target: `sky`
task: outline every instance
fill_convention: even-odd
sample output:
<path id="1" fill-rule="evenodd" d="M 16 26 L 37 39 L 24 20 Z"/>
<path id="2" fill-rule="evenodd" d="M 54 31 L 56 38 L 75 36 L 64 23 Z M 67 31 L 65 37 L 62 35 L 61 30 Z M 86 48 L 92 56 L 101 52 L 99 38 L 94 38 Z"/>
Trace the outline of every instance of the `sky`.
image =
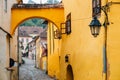
<path id="1" fill-rule="evenodd" d="M 37 3 L 40 3 L 40 1 L 43 3 L 45 3 L 47 0 L 31 0 Z M 27 3 L 29 1 L 27 0 L 23 0 L 23 3 Z M 62 0 L 57 0 L 60 1 Z"/>

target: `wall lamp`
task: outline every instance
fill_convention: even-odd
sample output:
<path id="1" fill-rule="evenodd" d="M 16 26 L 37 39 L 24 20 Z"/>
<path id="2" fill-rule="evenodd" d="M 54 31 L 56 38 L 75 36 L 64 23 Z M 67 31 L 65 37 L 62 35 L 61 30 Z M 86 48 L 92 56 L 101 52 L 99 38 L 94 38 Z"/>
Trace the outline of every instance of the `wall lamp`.
<path id="1" fill-rule="evenodd" d="M 89 24 L 91 32 L 91 33 L 94 37 L 98 37 L 96 36 L 99 35 L 101 24 L 99 20 L 98 21 L 97 17 L 94 17 L 90 24 Z"/>
<path id="2" fill-rule="evenodd" d="M 90 25 L 91 34 L 95 37 L 97 37 L 98 34 L 99 36 L 100 28 L 102 26 L 100 22 L 97 18 L 97 16 L 94 16 L 92 21 L 90 22 L 89 27 Z M 105 28 L 108 24 L 109 25 L 108 17 L 107 12 L 107 10 L 109 6 L 109 4 L 105 4 L 107 5 L 100 7 L 96 7 L 96 9 L 98 9 L 102 10 L 105 14 L 106 17 L 104 22 L 103 25 Z"/>
<path id="3" fill-rule="evenodd" d="M 54 32 L 54 39 L 61 39 L 61 31 L 58 29 L 57 28 Z"/>

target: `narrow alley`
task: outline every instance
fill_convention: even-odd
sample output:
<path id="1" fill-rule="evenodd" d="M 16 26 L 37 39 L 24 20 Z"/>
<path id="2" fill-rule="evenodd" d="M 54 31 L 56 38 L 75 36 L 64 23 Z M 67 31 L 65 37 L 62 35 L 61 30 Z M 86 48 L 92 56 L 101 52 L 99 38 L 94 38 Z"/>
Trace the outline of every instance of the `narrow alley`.
<path id="1" fill-rule="evenodd" d="M 120 80 L 120 0 L 63 0 L 0 0 L 0 80 Z"/>
<path id="2" fill-rule="evenodd" d="M 45 72 L 39 69 L 35 68 L 35 67 L 34 63 L 35 64 L 34 60 L 29 59 L 27 58 L 23 58 L 23 59 L 25 62 L 25 64 L 22 64 L 19 69 L 19 80 L 55 80 L 51 78 L 47 75 L 46 74 Z"/>

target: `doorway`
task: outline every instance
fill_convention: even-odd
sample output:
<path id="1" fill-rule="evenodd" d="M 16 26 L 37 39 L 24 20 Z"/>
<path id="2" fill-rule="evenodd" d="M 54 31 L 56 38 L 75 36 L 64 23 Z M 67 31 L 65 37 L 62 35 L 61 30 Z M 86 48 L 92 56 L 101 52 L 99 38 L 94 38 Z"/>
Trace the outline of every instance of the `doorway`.
<path id="1" fill-rule="evenodd" d="M 73 66 L 69 65 L 67 67 L 67 79 L 65 80 L 74 80 L 74 77 L 72 67 Z"/>

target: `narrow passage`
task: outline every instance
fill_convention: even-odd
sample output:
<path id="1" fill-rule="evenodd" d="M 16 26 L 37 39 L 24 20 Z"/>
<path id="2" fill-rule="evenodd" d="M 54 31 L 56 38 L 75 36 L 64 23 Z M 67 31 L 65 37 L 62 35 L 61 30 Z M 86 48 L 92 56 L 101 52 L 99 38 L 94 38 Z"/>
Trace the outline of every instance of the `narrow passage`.
<path id="1" fill-rule="evenodd" d="M 25 62 L 25 64 L 22 64 L 19 69 L 19 80 L 55 80 L 49 77 L 49 76 L 45 74 L 45 72 L 39 69 L 36 69 L 34 63 L 35 65 L 34 60 L 29 59 L 27 58 L 23 58 L 23 59 Z"/>

